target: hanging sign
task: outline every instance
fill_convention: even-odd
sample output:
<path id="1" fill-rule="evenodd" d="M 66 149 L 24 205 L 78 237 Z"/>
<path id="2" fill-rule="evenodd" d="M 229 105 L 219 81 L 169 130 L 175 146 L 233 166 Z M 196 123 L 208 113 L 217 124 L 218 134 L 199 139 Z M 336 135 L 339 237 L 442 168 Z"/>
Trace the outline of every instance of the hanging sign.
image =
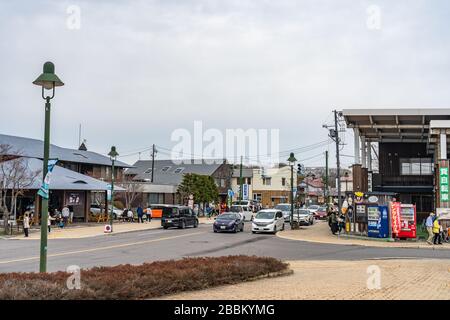
<path id="1" fill-rule="evenodd" d="M 47 170 L 48 170 L 43 182 L 42 183 L 40 190 L 38 191 L 38 195 L 45 199 L 49 199 L 49 190 L 50 178 L 54 167 L 58 161 L 58 159 L 51 159 L 49 160 L 48 161 L 48 165 Z"/>

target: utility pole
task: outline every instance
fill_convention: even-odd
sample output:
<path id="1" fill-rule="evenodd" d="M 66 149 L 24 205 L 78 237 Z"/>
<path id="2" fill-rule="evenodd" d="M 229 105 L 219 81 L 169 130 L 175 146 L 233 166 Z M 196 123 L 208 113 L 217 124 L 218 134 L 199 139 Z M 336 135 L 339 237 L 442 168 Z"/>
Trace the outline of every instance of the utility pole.
<path id="1" fill-rule="evenodd" d="M 243 199 L 243 156 L 241 156 L 240 163 L 240 184 L 239 197 L 239 201 L 242 201 Z"/>
<path id="2" fill-rule="evenodd" d="M 325 190 L 324 194 L 326 203 L 327 211 L 328 213 L 329 205 L 329 176 L 328 161 L 328 157 L 329 155 L 327 150 L 325 153 L 325 159 L 326 163 L 325 168 Z"/>
<path id="3" fill-rule="evenodd" d="M 151 183 L 155 182 L 154 181 L 154 167 L 155 155 L 156 151 L 155 144 L 153 144 L 152 147 L 152 156 L 151 154 L 152 162 L 151 179 Z"/>
<path id="4" fill-rule="evenodd" d="M 337 179 L 338 199 L 338 212 L 341 213 L 342 202 L 341 195 L 341 190 L 340 169 L 340 142 L 338 126 L 338 111 L 334 109 L 334 125 L 335 135 L 336 151 L 336 155 L 337 175 Z"/>

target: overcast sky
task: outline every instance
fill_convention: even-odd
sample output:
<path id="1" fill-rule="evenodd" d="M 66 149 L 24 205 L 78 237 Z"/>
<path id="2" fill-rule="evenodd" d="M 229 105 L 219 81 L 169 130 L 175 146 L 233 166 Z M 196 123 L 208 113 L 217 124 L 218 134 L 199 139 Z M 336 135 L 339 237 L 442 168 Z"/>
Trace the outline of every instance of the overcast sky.
<path id="1" fill-rule="evenodd" d="M 175 144 L 170 139 L 171 133 L 178 128 L 193 130 L 194 120 L 202 120 L 205 128 L 230 129 L 239 128 L 280 129 L 280 150 L 302 147 L 327 139 L 327 132 L 321 127 L 324 122 L 331 122 L 332 109 L 368 107 L 448 107 L 450 99 L 450 51 L 449 26 L 450 3 L 446 0 L 361 1 L 353 0 L 268 1 L 264 0 L 180 1 L 0 1 L 0 50 L 2 77 L 0 89 L 1 133 L 36 138 L 43 138 L 44 107 L 39 88 L 30 84 L 42 71 L 42 63 L 50 59 L 56 66 L 56 72 L 67 85 L 58 89 L 52 104 L 51 143 L 66 147 L 76 147 L 78 143 L 78 127 L 81 122 L 88 149 L 106 154 L 113 143 L 122 155 L 149 148 L 153 143 L 169 149 Z M 80 7 L 80 28 L 73 29 L 73 21 L 67 11 L 70 6 Z M 327 148 L 323 147 L 296 155 L 300 159 L 312 158 Z M 323 165 L 323 156 L 307 160 L 306 165 Z M 347 154 L 352 154 L 352 133 L 346 134 Z M 380 8 L 380 20 L 373 21 L 373 8 Z M 132 164 L 138 156 L 134 155 L 121 159 Z M 351 164 L 351 159 L 346 157 L 343 164 Z M 143 160 L 149 157 L 147 152 L 141 155 Z"/>

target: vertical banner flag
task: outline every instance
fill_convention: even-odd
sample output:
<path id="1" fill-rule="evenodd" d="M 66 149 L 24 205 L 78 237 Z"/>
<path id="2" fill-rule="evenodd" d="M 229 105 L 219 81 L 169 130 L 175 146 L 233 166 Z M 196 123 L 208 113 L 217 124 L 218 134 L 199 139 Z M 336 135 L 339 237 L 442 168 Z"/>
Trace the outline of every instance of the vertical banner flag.
<path id="1" fill-rule="evenodd" d="M 111 201 L 112 199 L 112 186 L 113 185 L 109 184 L 107 186 L 107 201 Z"/>
<path id="2" fill-rule="evenodd" d="M 392 233 L 394 234 L 398 234 L 400 230 L 400 203 L 396 202 L 392 202 L 391 205 L 391 209 L 392 229 Z"/>
<path id="3" fill-rule="evenodd" d="M 49 190 L 50 178 L 54 167 L 58 161 L 58 159 L 49 159 L 48 162 L 48 170 L 41 187 L 39 191 L 38 190 L 38 195 L 45 199 L 49 199 Z"/>
<path id="4" fill-rule="evenodd" d="M 247 184 L 243 184 L 243 200 L 249 200 L 249 185 Z"/>
<path id="5" fill-rule="evenodd" d="M 449 168 L 447 167 L 441 167 L 440 170 L 440 198 L 441 202 L 449 202 Z"/>

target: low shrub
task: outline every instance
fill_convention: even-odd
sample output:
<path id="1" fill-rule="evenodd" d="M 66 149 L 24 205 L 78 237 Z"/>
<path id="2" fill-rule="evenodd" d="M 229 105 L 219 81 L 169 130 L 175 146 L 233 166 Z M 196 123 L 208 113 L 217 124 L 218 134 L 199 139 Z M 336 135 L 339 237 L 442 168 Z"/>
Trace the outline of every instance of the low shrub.
<path id="1" fill-rule="evenodd" d="M 189 258 L 178 260 L 161 261 L 139 265 L 120 265 L 112 267 L 96 267 L 91 269 L 81 270 L 81 290 L 69 290 L 65 284 L 71 274 L 63 272 L 48 273 L 44 274 L 36 273 L 6 273 L 0 274 L 0 300 L 9 299 L 47 299 L 51 300 L 72 299 L 148 299 L 185 291 L 198 290 L 221 285 L 239 283 L 256 277 L 287 270 L 287 264 L 273 258 L 249 256 L 230 256 L 226 257 L 211 257 Z"/>

